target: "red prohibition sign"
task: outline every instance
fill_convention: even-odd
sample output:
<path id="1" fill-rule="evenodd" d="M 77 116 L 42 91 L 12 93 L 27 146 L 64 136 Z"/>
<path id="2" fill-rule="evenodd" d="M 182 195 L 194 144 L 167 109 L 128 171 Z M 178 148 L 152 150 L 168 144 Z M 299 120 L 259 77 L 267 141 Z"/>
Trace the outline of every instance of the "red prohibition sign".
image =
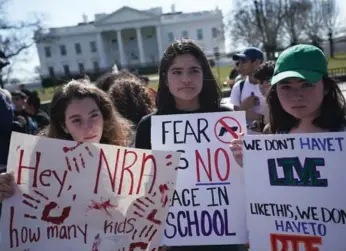
<path id="1" fill-rule="evenodd" d="M 235 118 L 228 116 L 227 116 L 219 119 L 215 124 L 214 129 L 214 133 L 217 139 L 221 142 L 227 144 L 231 143 L 231 140 L 234 139 L 238 139 L 238 134 L 242 132 L 242 129 L 240 124 Z M 217 128 L 223 128 L 226 130 L 228 137 L 229 135 L 232 137 L 229 137 L 229 141 L 225 141 L 225 139 L 222 139 L 222 136 L 218 134 L 222 133 L 221 132 L 220 130 L 218 133 Z M 237 127 L 237 129 L 231 128 L 233 127 Z M 235 126 L 233 126 L 229 124 L 233 124 Z"/>

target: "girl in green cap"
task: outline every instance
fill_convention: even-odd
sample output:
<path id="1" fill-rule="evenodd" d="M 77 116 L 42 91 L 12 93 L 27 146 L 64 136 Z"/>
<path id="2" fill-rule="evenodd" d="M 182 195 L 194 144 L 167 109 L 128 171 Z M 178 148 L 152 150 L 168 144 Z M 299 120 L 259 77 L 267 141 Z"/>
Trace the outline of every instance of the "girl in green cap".
<path id="1" fill-rule="evenodd" d="M 325 55 L 320 49 L 314 46 L 301 44 L 286 49 L 279 57 L 276 63 L 270 89 L 268 90 L 267 99 L 269 114 L 269 121 L 264 130 L 265 133 L 277 134 L 304 133 L 333 132 L 344 131 L 346 127 L 346 111 L 345 98 L 342 93 L 336 82 L 328 77 L 327 62 Z M 242 166 L 243 159 L 242 150 L 242 140 L 234 140 L 231 144 L 231 149 L 239 165 Z"/>

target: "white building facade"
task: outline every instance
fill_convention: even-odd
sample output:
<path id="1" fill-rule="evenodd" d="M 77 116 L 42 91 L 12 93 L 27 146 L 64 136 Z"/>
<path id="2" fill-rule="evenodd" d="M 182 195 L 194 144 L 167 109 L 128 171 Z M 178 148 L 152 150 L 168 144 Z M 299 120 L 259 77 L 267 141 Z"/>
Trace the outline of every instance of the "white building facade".
<path id="1" fill-rule="evenodd" d="M 83 16 L 83 22 L 75 26 L 58 28 L 50 28 L 48 32 L 40 33 L 41 39 L 36 43 L 41 67 L 41 76 L 49 77 L 99 71 L 110 69 L 115 63 L 122 68 L 129 68 L 133 66 L 142 67 L 150 65 L 157 65 L 162 56 L 164 51 L 173 41 L 184 37 L 196 40 L 210 58 L 217 51 L 224 52 L 225 46 L 222 11 L 218 10 L 188 13 L 175 12 L 174 6 L 171 13 L 163 14 L 161 8 L 155 8 L 148 10 L 138 10 L 128 7 L 124 7 L 110 14 L 96 14 L 94 21 L 88 22 L 87 18 Z"/>

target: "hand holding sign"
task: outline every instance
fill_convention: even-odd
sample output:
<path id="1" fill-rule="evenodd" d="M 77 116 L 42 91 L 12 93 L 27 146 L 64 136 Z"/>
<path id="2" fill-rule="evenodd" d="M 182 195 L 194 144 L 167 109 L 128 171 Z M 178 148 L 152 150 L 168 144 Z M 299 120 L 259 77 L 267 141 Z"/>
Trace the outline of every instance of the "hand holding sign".
<path id="1" fill-rule="evenodd" d="M 237 163 L 240 167 L 243 167 L 243 140 L 240 138 L 245 135 L 243 134 L 245 133 L 240 133 L 238 139 L 235 139 L 231 141 L 230 148 Z"/>
<path id="2" fill-rule="evenodd" d="M 0 202 L 3 200 L 8 198 L 12 196 L 15 192 L 14 185 L 14 178 L 13 173 L 2 173 L 4 174 L 0 174 Z"/>

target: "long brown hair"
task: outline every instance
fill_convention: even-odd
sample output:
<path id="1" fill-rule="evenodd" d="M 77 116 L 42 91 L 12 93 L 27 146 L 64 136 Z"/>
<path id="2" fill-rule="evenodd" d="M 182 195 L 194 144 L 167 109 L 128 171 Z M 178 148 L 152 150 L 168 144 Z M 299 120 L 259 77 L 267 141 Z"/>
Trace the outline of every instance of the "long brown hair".
<path id="1" fill-rule="evenodd" d="M 344 97 L 337 83 L 326 75 L 323 79 L 325 94 L 323 101 L 320 108 L 320 113 L 318 117 L 314 119 L 313 124 L 318 127 L 333 132 L 343 130 L 346 125 L 346 102 Z M 277 92 L 277 83 L 268 90 L 267 101 L 269 109 L 269 125 L 267 125 L 266 131 L 274 134 L 279 133 L 287 133 L 299 125 L 300 120 L 294 117 L 290 114 L 285 111 L 281 105 Z"/>
<path id="2" fill-rule="evenodd" d="M 212 111 L 220 107 L 221 99 L 221 91 L 219 86 L 213 74 L 205 53 L 202 50 L 193 40 L 187 39 L 184 39 L 176 41 L 167 48 L 161 60 L 159 68 L 159 85 L 158 87 L 156 104 L 159 111 L 165 110 L 169 110 L 175 107 L 175 101 L 173 96 L 170 92 L 167 83 L 167 73 L 175 58 L 181 55 L 189 54 L 195 57 L 200 64 L 202 69 L 203 75 L 203 85 L 201 93 L 199 95 L 199 102 L 201 107 L 208 110 Z"/>
<path id="3" fill-rule="evenodd" d="M 104 122 L 103 134 L 99 143 L 123 146 L 128 146 L 132 139 L 131 123 L 122 117 L 114 108 L 110 99 L 107 94 L 95 86 L 85 79 L 86 80 L 73 80 L 68 83 L 59 90 L 54 93 L 50 108 L 50 125 L 47 134 L 48 137 L 68 140 L 73 140 L 71 136 L 63 130 L 65 122 L 65 111 L 72 100 L 77 99 L 91 98 L 95 101 L 101 112 Z"/>

